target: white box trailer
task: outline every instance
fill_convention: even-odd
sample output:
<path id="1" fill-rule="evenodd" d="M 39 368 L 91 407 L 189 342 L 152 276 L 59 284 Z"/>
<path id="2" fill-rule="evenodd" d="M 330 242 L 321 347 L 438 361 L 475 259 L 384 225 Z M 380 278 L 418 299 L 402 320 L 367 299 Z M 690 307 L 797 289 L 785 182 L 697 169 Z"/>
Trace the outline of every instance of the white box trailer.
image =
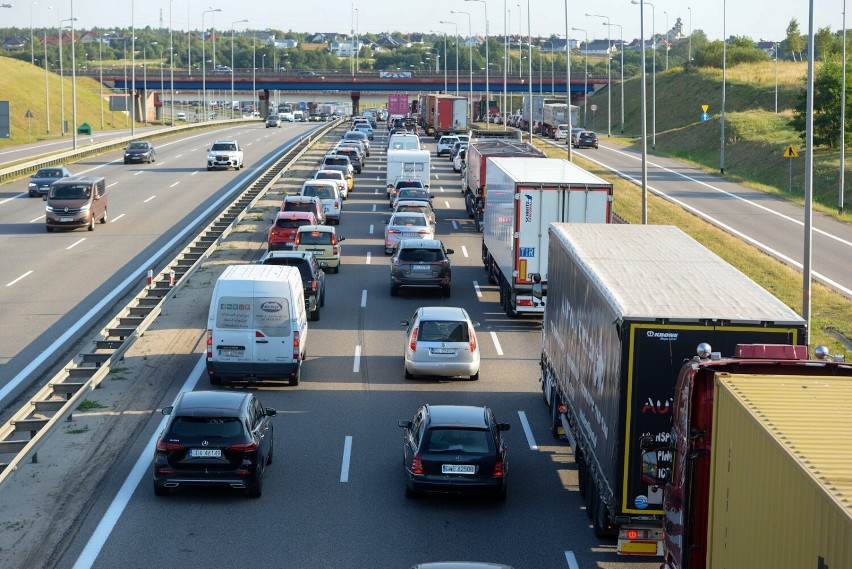
<path id="1" fill-rule="evenodd" d="M 489 281 L 500 286 L 500 302 L 507 315 L 513 317 L 521 313 L 543 313 L 546 300 L 548 249 L 548 226 L 554 222 L 585 223 L 610 223 L 613 192 L 612 184 L 565 160 L 532 157 L 510 157 L 506 158 L 488 158 L 486 162 L 487 178 L 483 224 L 482 259 L 489 276 Z M 544 298 L 534 300 L 532 294 L 535 275 L 539 275 L 542 281 Z"/>
<path id="2" fill-rule="evenodd" d="M 389 193 L 397 179 L 403 177 L 420 179 L 427 188 L 430 184 L 430 178 L 431 156 L 429 150 L 388 150 L 386 159 L 387 163 L 386 169 L 387 191 Z"/>

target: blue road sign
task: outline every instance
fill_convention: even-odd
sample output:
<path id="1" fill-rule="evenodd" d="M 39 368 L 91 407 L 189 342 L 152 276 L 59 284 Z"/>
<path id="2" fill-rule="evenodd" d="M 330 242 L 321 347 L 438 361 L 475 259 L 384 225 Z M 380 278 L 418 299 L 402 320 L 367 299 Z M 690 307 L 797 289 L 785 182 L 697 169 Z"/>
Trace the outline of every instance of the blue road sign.
<path id="1" fill-rule="evenodd" d="M 702 113 L 700 117 L 702 121 L 706 121 L 709 120 L 709 114 L 705 112 L 706 113 Z"/>

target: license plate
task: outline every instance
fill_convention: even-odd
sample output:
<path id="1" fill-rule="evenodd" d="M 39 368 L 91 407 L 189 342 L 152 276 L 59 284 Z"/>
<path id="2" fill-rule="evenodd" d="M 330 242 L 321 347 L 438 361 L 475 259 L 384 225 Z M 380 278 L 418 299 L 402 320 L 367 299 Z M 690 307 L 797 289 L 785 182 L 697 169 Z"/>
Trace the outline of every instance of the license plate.
<path id="1" fill-rule="evenodd" d="M 326 214 L 329 210 L 329 208 L 324 206 L 323 209 L 323 210 Z"/>
<path id="2" fill-rule="evenodd" d="M 59 220 L 60 222 L 65 223 L 71 222 L 73 221 L 73 217 L 60 217 Z"/>
<path id="3" fill-rule="evenodd" d="M 221 458 L 222 454 L 221 449 L 189 449 L 189 456 L 193 458 Z"/>
<path id="4" fill-rule="evenodd" d="M 431 266 L 429 265 L 412 265 L 410 269 L 414 272 L 430 272 L 431 270 Z"/>
<path id="5" fill-rule="evenodd" d="M 442 474 L 468 474 L 470 475 L 475 474 L 475 465 L 464 465 L 446 464 L 442 464 Z"/>
<path id="6" fill-rule="evenodd" d="M 403 238 L 404 237 L 417 237 L 418 235 L 417 233 L 411 232 L 406 232 L 402 233 Z"/>
<path id="7" fill-rule="evenodd" d="M 450 354 L 452 355 L 457 353 L 457 349 L 455 348 L 433 348 L 430 350 L 432 354 Z"/>
<path id="8" fill-rule="evenodd" d="M 243 357 L 244 353 L 244 350 L 238 349 L 220 349 L 218 354 L 222 357 Z"/>

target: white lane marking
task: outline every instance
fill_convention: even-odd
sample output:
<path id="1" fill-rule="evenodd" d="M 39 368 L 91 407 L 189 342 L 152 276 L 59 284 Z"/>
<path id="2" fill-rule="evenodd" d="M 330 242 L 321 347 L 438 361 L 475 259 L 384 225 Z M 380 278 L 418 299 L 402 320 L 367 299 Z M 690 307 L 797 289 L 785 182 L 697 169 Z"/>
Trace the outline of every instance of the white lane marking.
<path id="1" fill-rule="evenodd" d="M 579 569 L 579 566 L 575 557 L 574 553 L 571 551 L 565 551 L 565 555 L 568 566 L 569 569 Z"/>
<path id="2" fill-rule="evenodd" d="M 456 220 L 452 220 L 451 222 L 454 229 L 455 230 L 457 230 L 459 228 Z"/>
<path id="3" fill-rule="evenodd" d="M 365 308 L 367 304 L 367 290 L 362 290 L 361 300 L 360 304 L 361 308 Z"/>
<path id="4" fill-rule="evenodd" d="M 4 286 L 9 287 L 15 284 L 23 279 L 33 273 L 32 269 L 19 277 L 10 282 Z"/>
<path id="5" fill-rule="evenodd" d="M 86 240 L 86 238 L 81 238 L 79 240 L 67 247 L 66 246 L 66 250 L 69 250 L 78 245 Z"/>
<path id="6" fill-rule="evenodd" d="M 29 221 L 29 223 L 31 223 L 39 221 L 43 221 L 45 220 L 45 216 L 43 215 Z"/>
<path id="7" fill-rule="evenodd" d="M 502 356 L 504 354 L 498 338 L 496 332 L 493 331 L 489 333 L 491 337 L 498 355 Z"/>
<path id="8" fill-rule="evenodd" d="M 88 569 L 93 566 L 103 547 L 117 523 L 143 477 L 150 476 L 151 460 L 155 445 L 160 433 L 165 427 L 168 417 L 164 416 L 146 444 L 129 475 L 124 482 L 74 564 L 73 569 Z M 181 388 L 180 393 L 190 391 L 194 388 L 206 366 L 206 354 L 201 356 Z"/>
<path id="9" fill-rule="evenodd" d="M 374 232 L 374 225 L 372 224 L 370 225 L 369 226 L 369 234 L 373 234 Z"/>
<path id="10" fill-rule="evenodd" d="M 189 151 L 192 152 L 196 151 L 197 148 L 193 148 Z"/>
<path id="11" fill-rule="evenodd" d="M 161 167 L 165 165 L 167 163 L 163 162 L 161 162 L 157 164 L 159 165 L 157 166 Z"/>
<path id="12" fill-rule="evenodd" d="M 376 178 L 377 181 L 380 181 L 381 177 L 380 179 L 380 176 L 377 175 Z"/>
<path id="13" fill-rule="evenodd" d="M 353 373 L 359 373 L 360 368 L 361 350 L 361 346 L 357 345 L 355 348 L 353 368 Z"/>
<path id="14" fill-rule="evenodd" d="M 443 193 L 445 191 L 442 185 L 439 189 L 441 193 L 442 192 Z"/>
<path id="15" fill-rule="evenodd" d="M 482 295 L 479 283 L 475 280 L 474 279 L 473 284 L 477 298 L 482 298 Z"/>
<path id="16" fill-rule="evenodd" d="M 175 182 L 168 187 L 172 188 L 179 184 L 181 182 L 177 181 L 179 182 Z"/>
<path id="17" fill-rule="evenodd" d="M 109 223 L 113 223 L 125 216 L 126 214 L 123 213 L 111 219 Z"/>
<path id="18" fill-rule="evenodd" d="M 138 171 L 132 175 L 136 176 L 139 175 L 144 172 L 142 171 Z"/>
<path id="19" fill-rule="evenodd" d="M 530 450 L 538 450 L 538 448 L 526 416 L 524 411 L 518 411 L 519 418 L 527 440 Z"/>
<path id="20" fill-rule="evenodd" d="M 143 201 L 143 203 L 146 203 L 154 199 L 156 196 L 154 195 Z"/>
<path id="21" fill-rule="evenodd" d="M 250 142 L 245 146 L 250 146 L 254 143 Z"/>
<path id="22" fill-rule="evenodd" d="M 368 265 L 371 264 L 371 252 L 367 252 L 366 260 L 366 264 Z"/>
<path id="23" fill-rule="evenodd" d="M 194 175 L 200 172 L 200 170 L 197 170 L 193 172 L 189 175 L 191 176 L 195 176 Z"/>
<path id="24" fill-rule="evenodd" d="M 24 195 L 28 195 L 28 193 L 26 193 L 22 192 L 11 197 L 6 199 L 7 200 L 0 201 L 0 204 L 4 204 L 15 199 L 17 199 L 23 197 Z"/>
<path id="25" fill-rule="evenodd" d="M 379 193 L 379 189 L 377 188 L 375 188 L 374 193 L 374 194 L 378 194 Z"/>
<path id="26" fill-rule="evenodd" d="M 120 182 L 114 182 L 112 183 L 107 185 L 107 188 L 110 188 L 114 186 Z"/>
<path id="27" fill-rule="evenodd" d="M 449 208 L 450 208 L 450 205 L 448 201 L 446 199 L 444 202 L 446 207 Z"/>
<path id="28" fill-rule="evenodd" d="M 376 204 L 373 204 L 372 207 L 372 211 L 375 212 L 376 210 Z"/>
<path id="29" fill-rule="evenodd" d="M 463 245 L 462 244 L 461 249 L 463 254 L 465 258 L 467 258 L 469 257 L 468 252 L 465 246 Z"/>
<path id="30" fill-rule="evenodd" d="M 175 156 L 176 159 L 182 157 L 182 154 L 179 154 Z"/>
<path id="31" fill-rule="evenodd" d="M 345 483 L 349 481 L 349 472 L 351 456 L 352 442 L 352 436 L 345 436 L 344 448 L 341 469 L 340 482 Z"/>

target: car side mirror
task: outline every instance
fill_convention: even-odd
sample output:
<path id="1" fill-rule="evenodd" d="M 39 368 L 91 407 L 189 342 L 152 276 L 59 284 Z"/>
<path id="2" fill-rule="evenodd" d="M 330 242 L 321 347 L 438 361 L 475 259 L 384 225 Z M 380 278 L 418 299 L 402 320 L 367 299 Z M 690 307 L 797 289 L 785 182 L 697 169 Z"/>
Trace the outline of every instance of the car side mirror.
<path id="1" fill-rule="evenodd" d="M 277 413 L 276 409 L 269 407 L 265 409 L 265 415 L 269 417 L 273 417 L 277 415 Z"/>
<path id="2" fill-rule="evenodd" d="M 445 254 L 449 255 L 454 254 L 454 250 L 452 249 L 446 249 Z"/>
<path id="3" fill-rule="evenodd" d="M 481 326 L 481 324 L 477 321 L 470 322 L 474 328 L 477 328 Z"/>
<path id="4" fill-rule="evenodd" d="M 337 239 L 338 242 L 342 242 L 342 241 L 346 240 L 346 238 L 341 236 L 340 235 Z"/>
<path id="5" fill-rule="evenodd" d="M 409 321 L 407 320 L 404 320 L 400 321 L 400 326 L 409 326 Z"/>
<path id="6" fill-rule="evenodd" d="M 412 427 L 412 422 L 407 420 L 398 420 L 398 425 L 400 428 L 409 429 Z"/>
<path id="7" fill-rule="evenodd" d="M 45 194 L 42 198 L 44 202 L 45 201 L 46 202 L 48 198 L 47 194 L 46 196 Z"/>
<path id="8" fill-rule="evenodd" d="M 173 410 L 173 406 L 167 406 L 162 409 L 162 414 L 167 416 L 171 414 Z"/>
<path id="9" fill-rule="evenodd" d="M 499 423 L 498 422 L 497 427 L 499 431 L 505 431 L 510 430 L 511 426 L 507 423 Z"/>

